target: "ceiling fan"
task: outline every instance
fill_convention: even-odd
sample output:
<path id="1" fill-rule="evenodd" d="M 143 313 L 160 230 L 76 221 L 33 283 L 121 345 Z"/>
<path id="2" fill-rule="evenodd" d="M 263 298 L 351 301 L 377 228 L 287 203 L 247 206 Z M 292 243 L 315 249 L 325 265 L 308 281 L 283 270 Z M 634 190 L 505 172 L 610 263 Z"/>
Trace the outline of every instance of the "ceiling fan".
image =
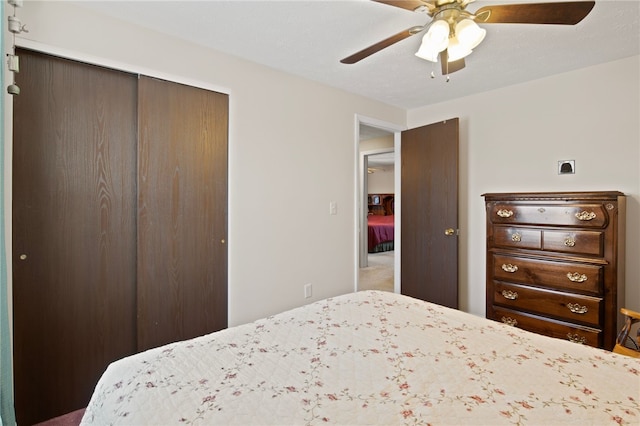
<path id="1" fill-rule="evenodd" d="M 414 26 L 389 37 L 341 60 L 345 64 L 353 64 L 408 37 L 421 33 L 426 29 L 420 49 L 416 52 L 416 56 L 436 63 L 440 58 L 442 74 L 447 75 L 465 67 L 464 59 L 484 38 L 486 31 L 476 24 L 486 24 L 501 23 L 575 25 L 587 16 L 595 5 L 595 1 L 577 1 L 542 3 L 528 3 L 485 6 L 472 13 L 466 10 L 467 6 L 475 0 L 372 0 L 377 2 L 404 9 L 425 13 L 433 19 L 423 26 Z"/>

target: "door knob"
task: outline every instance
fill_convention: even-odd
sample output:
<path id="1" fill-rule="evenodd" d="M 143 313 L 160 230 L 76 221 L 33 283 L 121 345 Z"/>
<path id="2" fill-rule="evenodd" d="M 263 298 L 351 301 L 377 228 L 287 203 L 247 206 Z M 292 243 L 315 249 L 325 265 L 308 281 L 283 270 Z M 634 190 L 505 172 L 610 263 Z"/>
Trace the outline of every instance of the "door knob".
<path id="1" fill-rule="evenodd" d="M 447 228 L 445 231 L 445 235 L 450 236 L 455 234 L 455 230 L 451 228 Z"/>

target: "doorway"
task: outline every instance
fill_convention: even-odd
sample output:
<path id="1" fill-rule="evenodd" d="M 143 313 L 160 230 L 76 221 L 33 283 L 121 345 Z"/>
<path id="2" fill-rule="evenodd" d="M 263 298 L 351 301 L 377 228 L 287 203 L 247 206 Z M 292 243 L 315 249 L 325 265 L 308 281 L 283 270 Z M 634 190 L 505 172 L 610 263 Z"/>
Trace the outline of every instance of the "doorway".
<path id="1" fill-rule="evenodd" d="M 399 129 L 387 124 L 359 118 L 358 125 L 357 145 L 358 155 L 357 180 L 358 184 L 357 209 L 358 237 L 356 271 L 356 291 L 369 289 L 396 292 L 400 291 L 397 276 L 399 256 L 398 242 L 395 237 L 397 233 L 394 207 L 400 205 L 396 199 L 398 180 L 395 165 L 397 161 L 396 138 L 400 136 Z"/>
<path id="2" fill-rule="evenodd" d="M 395 204 L 394 197 L 395 193 L 394 188 L 395 153 L 392 146 L 388 148 L 383 148 L 373 151 L 361 151 L 364 157 L 363 181 L 367 200 L 367 205 L 363 212 L 366 216 L 367 232 L 363 233 L 363 243 L 361 247 L 362 260 L 359 271 L 359 290 L 365 289 L 389 291 L 394 291 L 394 261 L 395 245 L 393 232 Z M 361 140 L 361 150 L 366 147 L 368 140 Z M 388 134 L 385 138 L 393 142 L 392 134 Z"/>
<path id="3" fill-rule="evenodd" d="M 394 254 L 393 271 L 394 291 L 424 300 L 457 308 L 458 280 L 458 174 L 459 118 L 454 118 L 405 131 L 374 120 L 357 119 L 356 147 L 359 162 L 356 168 L 358 186 L 356 207 L 357 217 L 355 291 L 365 289 L 359 282 L 361 268 L 368 264 L 367 243 L 368 224 L 367 219 L 369 192 L 367 186 L 367 157 L 360 151 L 360 131 L 367 132 L 371 127 L 393 133 L 395 158 L 394 175 Z M 401 197 L 408 202 L 403 203 Z"/>

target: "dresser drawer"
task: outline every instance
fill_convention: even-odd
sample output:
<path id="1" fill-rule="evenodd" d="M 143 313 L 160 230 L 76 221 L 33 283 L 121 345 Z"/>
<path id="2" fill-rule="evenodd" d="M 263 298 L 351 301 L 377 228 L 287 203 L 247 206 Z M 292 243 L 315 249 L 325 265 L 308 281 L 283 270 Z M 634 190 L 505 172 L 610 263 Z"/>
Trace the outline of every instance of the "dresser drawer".
<path id="1" fill-rule="evenodd" d="M 511 224 L 546 225 L 597 228 L 605 228 L 609 221 L 609 216 L 607 210 L 603 204 L 587 204 L 553 205 L 518 204 L 502 203 L 497 202 L 491 204 L 488 212 L 490 221 L 494 223 Z"/>
<path id="2" fill-rule="evenodd" d="M 601 231 L 568 231 L 544 230 L 542 238 L 543 241 L 542 246 L 543 250 L 597 256 L 602 257 L 604 253 L 604 233 Z"/>
<path id="3" fill-rule="evenodd" d="M 600 327 L 600 316 L 602 299 L 600 298 L 536 288 L 499 282 L 495 282 L 493 300 L 494 304 L 535 313 L 552 316 L 559 319 Z"/>
<path id="4" fill-rule="evenodd" d="M 533 250 L 540 250 L 602 257 L 604 253 L 604 231 L 570 230 L 561 230 L 541 229 L 496 225 L 493 230 L 493 245 L 497 247 L 513 248 Z"/>
<path id="5" fill-rule="evenodd" d="M 563 290 L 569 290 L 600 295 L 602 287 L 602 266 L 577 263 L 535 259 L 522 257 L 493 254 L 493 277 L 498 280 L 511 282 L 528 284 L 543 287 L 557 288 Z"/>
<path id="6" fill-rule="evenodd" d="M 537 229 L 531 229 L 515 227 L 504 226 L 496 225 L 493 232 L 494 238 L 494 245 L 500 247 L 516 248 L 538 250 L 542 249 L 542 231 Z"/>
<path id="7" fill-rule="evenodd" d="M 601 347 L 602 333 L 600 329 L 581 326 L 526 313 L 518 312 L 494 306 L 491 313 L 489 313 L 487 317 L 525 330 L 561 339 L 596 347 Z"/>

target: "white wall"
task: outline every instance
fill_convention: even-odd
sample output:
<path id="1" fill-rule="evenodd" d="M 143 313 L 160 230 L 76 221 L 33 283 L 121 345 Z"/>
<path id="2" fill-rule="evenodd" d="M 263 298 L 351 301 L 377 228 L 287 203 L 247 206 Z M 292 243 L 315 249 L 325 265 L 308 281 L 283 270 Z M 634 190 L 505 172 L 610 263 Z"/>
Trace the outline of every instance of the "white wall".
<path id="1" fill-rule="evenodd" d="M 387 149 L 394 150 L 394 137 L 392 133 L 387 136 L 379 137 L 366 140 L 360 141 L 359 146 L 361 152 L 373 151 Z"/>
<path id="2" fill-rule="evenodd" d="M 230 94 L 229 168 L 229 324 L 235 325 L 313 301 L 354 290 L 356 253 L 355 226 L 357 148 L 355 142 L 357 114 L 404 126 L 405 111 L 226 55 L 214 52 L 107 18 L 100 17 L 84 9 L 61 2 L 41 2 L 29 1 L 19 10 L 20 18 L 30 31 L 21 35 L 17 44 L 77 59 L 221 91 Z M 303 299 L 303 285 L 313 283 L 313 298 Z M 338 215 L 329 216 L 329 201 L 337 201 Z M 10 180 L 6 178 L 5 187 L 10 188 Z"/>
<path id="3" fill-rule="evenodd" d="M 617 190 L 627 194 L 626 279 L 626 307 L 640 311 L 640 147 L 640 56 L 629 58 L 440 104 L 409 111 L 406 124 L 411 128 L 453 117 L 460 117 L 460 230 L 460 293 L 462 309 L 481 315 L 485 313 L 485 217 L 483 193 L 491 192 L 562 191 Z M 576 173 L 572 175 L 557 175 L 557 160 L 576 160 Z M 449 84 L 456 84 L 454 77 Z"/>
<path id="4" fill-rule="evenodd" d="M 109 66 L 213 89 L 230 94 L 229 209 L 229 318 L 231 326 L 322 298 L 354 290 L 355 240 L 356 114 L 411 128 L 453 117 L 460 117 L 461 128 L 460 173 L 460 308 L 484 316 L 485 285 L 484 258 L 485 231 L 482 193 L 508 191 L 619 190 L 629 195 L 627 229 L 627 307 L 640 311 L 640 171 L 640 117 L 639 56 L 407 112 L 299 78 L 102 17 L 61 2 L 28 2 L 20 11 L 20 17 L 30 30 L 18 39 L 18 44 Z M 576 159 L 576 175 L 557 176 L 557 160 Z M 303 299 L 303 284 L 313 283 L 313 299 Z M 338 203 L 338 216 L 328 215 L 330 200 Z M 4 188 L 11 189 L 10 179 L 6 179 Z"/>
<path id="5" fill-rule="evenodd" d="M 368 174 L 367 179 L 368 193 L 395 193 L 394 180 L 394 166 L 389 166 L 384 168 L 378 167 L 374 173 Z M 376 152 L 386 148 L 392 151 L 394 150 L 394 138 L 393 134 L 389 134 L 388 136 L 361 141 L 359 145 L 360 151 L 361 153 Z M 375 156 L 377 154 L 371 154 Z"/>
<path id="6" fill-rule="evenodd" d="M 374 194 L 387 193 L 392 194 L 395 192 L 394 181 L 394 171 L 393 167 L 388 169 L 381 169 L 377 170 L 373 173 L 368 175 L 368 194 Z"/>

